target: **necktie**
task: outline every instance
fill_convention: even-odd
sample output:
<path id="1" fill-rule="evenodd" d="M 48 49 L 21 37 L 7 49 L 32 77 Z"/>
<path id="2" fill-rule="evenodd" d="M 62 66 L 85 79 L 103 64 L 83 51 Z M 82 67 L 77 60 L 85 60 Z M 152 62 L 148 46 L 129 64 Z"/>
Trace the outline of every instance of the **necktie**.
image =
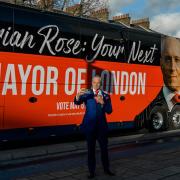
<path id="1" fill-rule="evenodd" d="M 180 103 L 180 94 L 175 94 L 172 99 L 173 104 Z"/>
<path id="2" fill-rule="evenodd" d="M 99 90 L 98 88 L 95 92 L 96 96 L 98 95 L 99 91 Z"/>
<path id="3" fill-rule="evenodd" d="M 97 97 L 99 92 L 99 89 L 95 90 L 95 97 Z M 97 103 L 98 103 L 97 99 L 95 99 Z"/>

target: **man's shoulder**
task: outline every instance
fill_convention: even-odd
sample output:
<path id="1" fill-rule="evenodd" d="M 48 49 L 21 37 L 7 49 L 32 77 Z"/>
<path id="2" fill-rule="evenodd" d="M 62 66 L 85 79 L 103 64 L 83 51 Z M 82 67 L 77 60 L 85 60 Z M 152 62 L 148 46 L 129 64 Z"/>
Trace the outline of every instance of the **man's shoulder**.
<path id="1" fill-rule="evenodd" d="M 163 99 L 161 98 L 165 98 L 164 91 L 163 93 L 163 89 L 162 87 L 158 94 L 156 98 Z"/>
<path id="2" fill-rule="evenodd" d="M 162 102 L 160 103 L 165 102 L 166 102 L 165 97 L 163 92 L 163 88 L 161 88 L 161 89 L 157 95 L 150 104 L 151 105 L 155 105 L 157 103 Z"/>
<path id="3" fill-rule="evenodd" d="M 90 96 L 94 95 L 94 93 L 92 89 L 88 89 L 86 93 L 82 95 L 82 97 L 87 98 Z"/>
<path id="4" fill-rule="evenodd" d="M 106 91 L 103 91 L 102 89 L 103 95 L 105 98 L 110 98 L 110 94 Z"/>

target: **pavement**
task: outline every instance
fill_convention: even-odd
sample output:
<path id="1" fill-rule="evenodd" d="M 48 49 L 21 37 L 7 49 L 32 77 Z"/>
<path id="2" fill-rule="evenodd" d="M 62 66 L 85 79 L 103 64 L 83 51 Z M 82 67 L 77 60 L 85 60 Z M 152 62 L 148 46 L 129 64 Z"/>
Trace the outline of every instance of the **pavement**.
<path id="1" fill-rule="evenodd" d="M 31 162 L 39 160 L 47 159 L 52 158 L 68 156 L 74 154 L 86 153 L 87 151 L 86 142 L 84 141 L 77 141 L 75 142 L 69 143 L 64 143 L 47 145 L 43 145 L 34 147 L 22 148 L 18 149 L 2 150 L 0 152 L 0 168 L 5 166 L 19 164 Z M 142 133 L 126 136 L 113 137 L 109 138 L 109 148 L 119 146 L 126 144 L 138 143 L 150 140 L 154 140 L 166 137 L 173 137 L 180 136 L 180 130 L 174 130 L 162 132 L 153 133 L 149 133 L 142 130 L 143 133 Z M 97 149 L 99 149 L 99 146 L 97 146 Z"/>
<path id="2" fill-rule="evenodd" d="M 97 159 L 96 178 L 93 179 L 102 180 L 110 179 L 121 180 L 180 180 L 180 130 L 174 130 L 168 132 L 148 134 L 141 135 L 143 134 L 121 137 L 115 137 L 109 138 L 109 149 L 111 170 L 115 172 L 116 176 L 110 177 L 104 174 L 103 171 L 100 159 L 100 153 L 97 145 Z M 86 162 L 87 158 L 86 144 L 83 140 L 82 142 L 74 142 L 70 144 L 67 152 L 66 146 L 60 151 L 61 144 L 37 147 L 43 152 L 43 148 L 52 147 L 53 151 L 49 158 L 44 158 L 44 156 L 39 155 L 42 159 L 36 158 L 38 157 L 38 153 L 34 156 L 34 160 L 27 156 L 31 156 L 31 151 L 35 153 L 33 148 L 29 150 L 29 154 L 25 151 L 21 158 L 14 160 L 15 164 L 4 163 L 7 161 L 1 161 L 0 178 L 2 180 L 9 180 L 13 179 L 20 180 L 50 180 L 48 179 L 61 180 L 83 180 L 87 179 L 88 170 Z M 23 152 L 19 150 L 19 155 L 16 154 L 17 158 Z M 58 153 L 52 153 L 55 151 L 55 147 L 57 147 L 56 152 Z M 75 152 L 71 151 L 73 146 Z M 12 149 L 7 151 L 13 151 Z M 2 159 L 2 154 L 0 154 L 0 155 Z M 27 161 L 22 161 L 23 159 Z"/>
<path id="3" fill-rule="evenodd" d="M 151 150 L 147 153 L 136 153 L 132 155 L 128 156 L 124 155 L 118 158 L 111 160 L 111 167 L 112 171 L 116 173 L 116 176 L 111 177 L 104 174 L 102 168 L 101 163 L 98 163 L 96 170 L 97 177 L 93 179 L 102 180 L 110 180 L 108 179 L 115 180 L 180 180 L 180 144 L 178 139 L 176 143 L 172 142 L 166 146 L 163 143 L 161 146 L 157 145 L 155 150 Z M 54 170 L 49 171 L 45 171 L 42 173 L 38 173 L 28 176 L 23 176 L 15 179 L 18 180 L 54 180 L 83 180 L 87 179 L 87 175 L 88 173 L 86 164 L 82 164 L 71 167 L 73 168 L 67 167 L 61 168 Z M 137 151 L 136 149 L 132 151 Z M 116 149 L 113 150 L 116 151 Z"/>

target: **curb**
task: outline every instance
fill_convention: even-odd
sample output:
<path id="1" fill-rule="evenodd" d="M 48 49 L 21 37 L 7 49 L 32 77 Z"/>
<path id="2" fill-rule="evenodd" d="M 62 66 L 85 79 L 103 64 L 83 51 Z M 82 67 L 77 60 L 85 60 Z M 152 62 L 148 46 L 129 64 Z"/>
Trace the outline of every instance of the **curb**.
<path id="1" fill-rule="evenodd" d="M 40 161 L 50 159 L 57 158 L 61 158 L 67 156 L 85 153 L 87 152 L 86 143 L 85 141 L 79 141 L 77 142 L 67 143 L 48 145 L 44 145 L 36 147 L 31 147 L 12 150 L 6 150 L 0 151 L 0 167 L 2 168 L 8 166 L 20 164 L 29 163 L 36 161 Z M 140 134 L 125 136 L 117 137 L 113 137 L 109 138 L 109 148 L 114 148 L 112 147 L 120 146 L 133 143 L 141 143 L 145 141 L 152 140 L 156 140 L 161 138 L 165 138 L 172 137 L 180 136 L 180 129 L 178 130 L 174 130 L 162 132 L 154 133 Z M 98 145 L 97 147 L 97 151 L 99 149 Z"/>

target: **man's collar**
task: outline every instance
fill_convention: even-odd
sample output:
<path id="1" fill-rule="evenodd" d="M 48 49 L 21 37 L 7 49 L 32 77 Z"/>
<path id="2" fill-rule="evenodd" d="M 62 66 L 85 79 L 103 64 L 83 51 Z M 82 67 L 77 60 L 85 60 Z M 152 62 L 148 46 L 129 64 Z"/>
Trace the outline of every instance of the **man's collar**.
<path id="1" fill-rule="evenodd" d="M 98 94 L 102 95 L 103 93 L 103 92 L 99 87 L 98 91 L 99 89 L 99 93 Z M 92 89 L 92 90 L 95 94 L 96 90 L 93 88 Z"/>
<path id="2" fill-rule="evenodd" d="M 171 91 L 165 84 L 163 87 L 163 93 L 166 100 L 167 101 L 171 101 L 173 97 L 175 94 L 175 92 Z"/>
<path id="3" fill-rule="evenodd" d="M 168 105 L 170 111 L 171 109 L 172 111 L 173 106 L 174 106 L 172 102 L 172 98 L 174 97 L 176 93 L 180 94 L 180 92 L 173 91 L 169 89 L 165 84 L 163 87 L 163 94 L 166 101 Z"/>
<path id="4" fill-rule="evenodd" d="M 93 88 L 92 89 L 95 93 L 96 90 Z M 100 88 L 97 90 L 102 90 Z"/>

